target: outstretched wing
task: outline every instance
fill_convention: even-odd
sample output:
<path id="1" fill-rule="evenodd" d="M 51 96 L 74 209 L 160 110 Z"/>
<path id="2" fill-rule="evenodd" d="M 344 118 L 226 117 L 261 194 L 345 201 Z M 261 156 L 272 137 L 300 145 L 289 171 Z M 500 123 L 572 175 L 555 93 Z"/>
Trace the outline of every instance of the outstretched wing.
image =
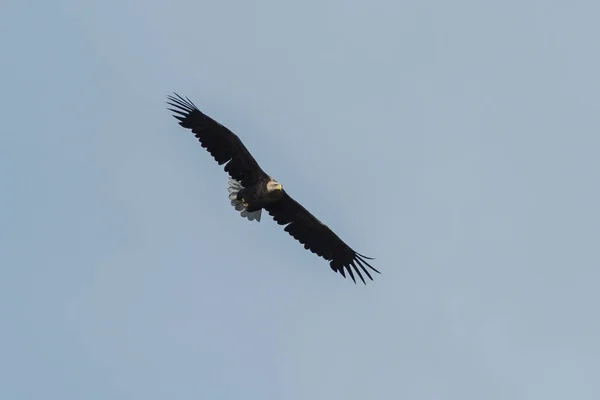
<path id="1" fill-rule="evenodd" d="M 329 228 L 315 217 L 300 204 L 284 192 L 280 200 L 264 207 L 279 225 L 286 225 L 284 229 L 307 249 L 330 262 L 330 267 L 336 272 L 340 272 L 342 276 L 346 277 L 344 269 L 348 272 L 352 279 L 356 283 L 353 272 L 357 273 L 360 279 L 366 284 L 362 275 L 361 270 L 373 281 L 368 269 L 380 273 L 365 260 L 372 259 L 354 251 Z"/>
<path id="2" fill-rule="evenodd" d="M 175 107 L 168 109 L 175 113 L 174 117 L 179 120 L 179 124 L 184 128 L 191 129 L 200 142 L 220 165 L 227 163 L 224 168 L 232 178 L 242 183 L 244 187 L 257 183 L 259 179 L 267 176 L 236 134 L 203 113 L 188 99 L 174 93 L 175 96 L 167 96 L 169 105 Z"/>

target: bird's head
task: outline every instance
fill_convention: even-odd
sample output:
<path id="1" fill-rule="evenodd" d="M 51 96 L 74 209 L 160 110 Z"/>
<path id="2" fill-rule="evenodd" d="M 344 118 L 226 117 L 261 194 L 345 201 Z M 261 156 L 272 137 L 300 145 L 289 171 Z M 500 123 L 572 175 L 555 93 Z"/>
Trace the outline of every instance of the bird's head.
<path id="1" fill-rule="evenodd" d="M 277 193 L 282 191 L 283 189 L 282 185 L 280 183 L 273 179 L 271 179 L 267 184 L 267 191 L 270 193 Z"/>

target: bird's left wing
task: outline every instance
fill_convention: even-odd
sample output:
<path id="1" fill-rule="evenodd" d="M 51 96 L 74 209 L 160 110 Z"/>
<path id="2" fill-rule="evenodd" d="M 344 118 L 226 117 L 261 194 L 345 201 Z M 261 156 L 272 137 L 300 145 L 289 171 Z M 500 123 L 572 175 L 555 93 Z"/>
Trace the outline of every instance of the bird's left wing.
<path id="1" fill-rule="evenodd" d="M 368 269 L 380 273 L 377 269 L 373 268 L 366 260 L 370 258 L 360 254 L 353 250 L 344 242 L 327 226 L 320 221 L 301 205 L 284 191 L 281 199 L 264 207 L 279 225 L 286 225 L 284 230 L 303 245 L 308 250 L 329 261 L 331 269 L 346 277 L 344 269 L 348 272 L 353 281 L 356 282 L 353 271 L 357 273 L 360 279 L 366 284 L 362 275 L 361 270 L 373 281 Z"/>
<path id="2" fill-rule="evenodd" d="M 207 149 L 219 165 L 227 163 L 224 168 L 232 178 L 240 182 L 246 187 L 256 183 L 260 179 L 267 176 L 239 138 L 239 137 L 227 128 L 203 113 L 188 99 L 175 94 L 168 97 L 168 105 L 175 107 L 168 109 L 175 113 L 174 117 L 179 120 L 182 127 L 191 129 L 203 147 Z"/>

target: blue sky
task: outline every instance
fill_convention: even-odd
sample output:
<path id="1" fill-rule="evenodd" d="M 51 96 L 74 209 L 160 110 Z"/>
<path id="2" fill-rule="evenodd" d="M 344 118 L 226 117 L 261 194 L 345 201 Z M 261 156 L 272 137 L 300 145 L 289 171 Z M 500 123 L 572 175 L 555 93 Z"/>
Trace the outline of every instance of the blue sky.
<path id="1" fill-rule="evenodd" d="M 0 177 L 3 189 L 0 221 L 0 398 L 4 399 L 461 399 L 600 399 L 600 321 L 597 317 L 600 221 L 600 138 L 598 24 L 599 3 L 590 1 L 315 1 L 297 2 L 187 1 L 9 2 L 0 5 L 1 96 Z M 239 134 L 264 169 L 285 185 L 287 191 L 361 253 L 375 257 L 374 265 L 384 273 L 365 287 L 331 272 L 326 262 L 306 251 L 268 217 L 258 224 L 241 219 L 227 202 L 227 175 L 166 110 L 165 96 L 176 90 L 207 113 Z"/>

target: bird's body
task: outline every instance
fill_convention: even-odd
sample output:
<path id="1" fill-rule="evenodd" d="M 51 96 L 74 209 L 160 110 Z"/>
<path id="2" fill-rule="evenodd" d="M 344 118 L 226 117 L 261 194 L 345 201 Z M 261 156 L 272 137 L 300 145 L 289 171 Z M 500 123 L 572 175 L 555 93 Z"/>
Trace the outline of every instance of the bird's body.
<path id="1" fill-rule="evenodd" d="M 283 195 L 282 186 L 272 179 L 261 179 L 258 183 L 243 189 L 238 192 L 236 199 L 242 201 L 243 204 L 247 211 L 251 212 L 259 210 L 266 207 L 270 204 L 279 200 Z M 274 189 L 270 188 L 271 184 L 274 184 Z"/>
<path id="2" fill-rule="evenodd" d="M 262 210 L 267 211 L 279 225 L 286 225 L 284 230 L 301 243 L 305 248 L 329 261 L 331 268 L 345 277 L 346 270 L 355 282 L 354 271 L 365 284 L 361 271 L 373 279 L 367 268 L 378 273 L 380 273 L 365 260 L 370 258 L 357 253 L 348 246 L 331 230 L 286 193 L 281 184 L 264 172 L 240 140 L 238 136 L 214 120 L 204 114 L 189 100 L 176 94 L 168 97 L 168 104 L 174 107 L 173 111 L 181 126 L 190 129 L 218 163 L 223 164 L 230 177 L 228 188 L 230 202 L 242 216 L 250 220 L 260 221 Z"/>
<path id="3" fill-rule="evenodd" d="M 270 204 L 279 200 L 283 195 L 282 186 L 276 181 L 269 177 L 261 177 L 258 182 L 245 188 L 238 180 L 230 179 L 228 188 L 231 204 L 240 212 L 243 217 L 260 222 L 261 210 Z"/>

